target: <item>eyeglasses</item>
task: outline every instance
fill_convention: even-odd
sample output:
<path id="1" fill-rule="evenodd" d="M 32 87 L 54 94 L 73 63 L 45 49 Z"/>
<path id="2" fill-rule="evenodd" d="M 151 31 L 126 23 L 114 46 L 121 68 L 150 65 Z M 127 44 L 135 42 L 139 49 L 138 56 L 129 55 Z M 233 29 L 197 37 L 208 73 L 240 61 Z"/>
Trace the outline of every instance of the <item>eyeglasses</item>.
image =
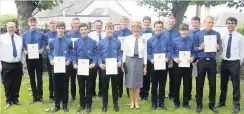
<path id="1" fill-rule="evenodd" d="M 225 24 L 237 24 L 234 22 L 228 22 Z"/>

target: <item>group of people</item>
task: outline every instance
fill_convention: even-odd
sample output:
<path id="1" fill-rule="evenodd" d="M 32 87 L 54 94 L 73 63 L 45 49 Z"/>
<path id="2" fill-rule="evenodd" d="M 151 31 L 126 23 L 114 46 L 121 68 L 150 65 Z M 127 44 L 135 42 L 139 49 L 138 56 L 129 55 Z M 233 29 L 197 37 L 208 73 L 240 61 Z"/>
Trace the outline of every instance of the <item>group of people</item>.
<path id="1" fill-rule="evenodd" d="M 151 17 L 145 16 L 142 21 L 142 28 L 140 23 L 131 23 L 129 28 L 129 19 L 123 16 L 120 21 L 121 27 L 119 30 L 115 31 L 114 25 L 110 22 L 105 24 L 105 32 L 102 31 L 103 23 L 100 19 L 94 22 L 95 31 L 89 32 L 89 26 L 85 23 L 80 23 L 79 18 L 72 18 L 72 31 L 65 33 L 66 27 L 65 23 L 53 20 L 49 21 L 50 31 L 46 33 L 41 32 L 37 27 L 37 21 L 35 17 L 28 18 L 29 29 L 23 33 L 22 38 L 15 33 L 16 28 L 15 23 L 11 22 L 7 23 L 7 33 L 1 35 L 0 40 L 0 69 L 2 81 L 5 90 L 6 102 L 6 108 L 16 105 L 21 105 L 18 100 L 20 87 L 23 73 L 21 60 L 23 53 L 26 58 L 27 67 L 31 86 L 33 99 L 30 104 L 37 102 L 46 103 L 43 99 L 43 53 L 47 48 L 48 54 L 48 58 L 47 62 L 49 79 L 49 102 L 54 102 L 55 106 L 51 110 L 51 112 L 57 112 L 60 108 L 61 102 L 64 112 L 69 112 L 68 106 L 68 101 L 73 102 L 76 100 L 76 79 L 78 80 L 80 100 L 80 106 L 77 111 L 80 112 L 85 109 L 88 113 L 92 111 L 92 97 L 97 95 L 95 90 L 97 74 L 99 76 L 98 91 L 98 96 L 102 97 L 102 112 L 107 112 L 108 106 L 108 92 L 110 79 L 111 77 L 112 94 L 114 109 L 117 113 L 120 109 L 117 100 L 123 96 L 123 90 L 124 82 L 127 89 L 127 94 L 130 98 L 130 109 L 140 109 L 139 100 L 148 100 L 150 85 L 151 83 L 151 96 L 152 110 L 156 110 L 158 107 L 164 110 L 167 110 L 164 100 L 166 96 L 165 90 L 167 79 L 167 75 L 169 75 L 169 99 L 173 101 L 175 109 L 180 108 L 180 92 L 181 80 L 183 80 L 183 107 L 187 109 L 192 109 L 188 102 L 192 99 L 192 70 L 193 66 L 197 67 L 196 88 L 196 97 L 197 107 L 196 112 L 201 113 L 203 106 L 203 91 L 205 76 L 208 76 L 209 86 L 209 109 L 218 114 L 218 107 L 222 107 L 226 105 L 226 98 L 228 81 L 230 77 L 233 85 L 233 113 L 238 113 L 240 110 L 240 66 L 244 58 L 244 36 L 235 30 L 238 20 L 233 17 L 229 17 L 226 21 L 227 33 L 220 36 L 220 33 L 212 29 L 214 24 L 214 18 L 208 15 L 204 20 L 204 29 L 200 31 L 200 17 L 193 17 L 191 20 L 191 30 L 188 24 L 183 23 L 177 28 L 175 27 L 176 23 L 175 17 L 171 16 L 167 19 L 168 28 L 164 29 L 164 23 L 161 21 L 154 22 L 152 31 L 151 27 Z M 222 50 L 221 77 L 219 105 L 215 106 L 216 88 L 216 53 Z M 89 60 L 89 71 L 88 75 L 78 75 L 77 71 L 80 58 Z M 65 73 L 54 73 L 55 59 L 58 57 L 65 57 Z M 106 73 L 110 70 L 106 61 L 111 58 L 115 59 L 117 63 L 117 74 L 112 74 Z M 37 44 L 38 48 L 39 58 L 33 59 L 28 56 L 31 50 L 30 44 Z M 208 52 L 206 48 L 210 48 L 205 43 L 208 38 L 213 38 L 212 42 L 217 42 L 212 49 L 217 50 Z M 70 92 L 71 96 L 70 101 L 68 98 Z M 188 58 L 182 59 L 186 54 Z"/>

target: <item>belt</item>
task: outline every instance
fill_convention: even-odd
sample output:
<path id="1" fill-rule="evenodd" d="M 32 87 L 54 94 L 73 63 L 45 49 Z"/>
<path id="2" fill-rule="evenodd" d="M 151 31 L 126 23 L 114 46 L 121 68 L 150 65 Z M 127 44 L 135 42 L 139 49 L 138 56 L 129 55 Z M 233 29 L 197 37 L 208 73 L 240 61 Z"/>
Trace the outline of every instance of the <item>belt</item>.
<path id="1" fill-rule="evenodd" d="M 200 58 L 200 60 L 208 60 L 206 61 L 211 60 L 215 60 L 215 58 Z"/>

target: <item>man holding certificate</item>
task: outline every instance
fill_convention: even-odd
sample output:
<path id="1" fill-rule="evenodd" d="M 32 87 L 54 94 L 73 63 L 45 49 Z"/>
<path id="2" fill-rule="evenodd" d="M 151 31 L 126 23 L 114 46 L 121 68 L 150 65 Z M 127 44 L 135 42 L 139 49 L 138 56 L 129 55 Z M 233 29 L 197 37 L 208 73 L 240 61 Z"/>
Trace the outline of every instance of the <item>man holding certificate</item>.
<path id="1" fill-rule="evenodd" d="M 181 24 L 179 28 L 181 36 L 173 40 L 172 45 L 172 49 L 171 47 L 173 54 L 172 53 L 172 58 L 174 61 L 174 101 L 175 109 L 178 109 L 180 105 L 179 95 L 181 83 L 182 77 L 183 79 L 183 87 L 184 85 L 183 94 L 183 107 L 188 108 L 186 109 L 191 109 L 191 106 L 189 106 L 189 97 L 191 93 L 190 89 L 192 78 L 191 76 L 192 72 L 192 66 L 191 64 L 196 56 L 194 52 L 193 45 L 194 40 L 192 38 L 188 37 L 189 25 L 184 23 L 182 24 Z"/>
<path id="2" fill-rule="evenodd" d="M 148 60 L 151 61 L 152 67 L 152 73 L 151 78 L 152 84 L 151 91 L 152 109 L 155 110 L 158 106 L 164 110 L 167 110 L 167 108 L 164 104 L 165 88 L 166 83 L 167 79 L 167 69 L 166 62 L 168 62 L 168 57 L 172 56 L 171 55 L 171 53 L 169 49 L 169 44 L 168 40 L 165 35 L 161 33 L 161 32 L 163 28 L 163 22 L 161 21 L 156 21 L 154 24 L 155 34 L 152 38 L 148 40 L 147 44 L 147 48 Z M 159 95 L 158 92 L 158 85 L 159 87 Z"/>
<path id="3" fill-rule="evenodd" d="M 65 27 L 65 23 L 63 22 L 57 22 L 56 29 L 58 34 L 57 37 L 49 42 L 50 51 L 48 57 L 49 55 L 50 64 L 53 65 L 54 73 L 53 79 L 54 83 L 55 91 L 55 107 L 50 111 L 55 112 L 57 112 L 60 108 L 60 104 L 62 100 L 62 102 L 64 112 L 69 112 L 67 105 L 68 105 L 68 79 L 69 79 L 67 71 L 68 67 L 72 61 L 72 43 L 70 39 L 65 36 L 64 35 Z"/>
<path id="4" fill-rule="evenodd" d="M 129 21 L 128 17 L 123 16 L 120 20 L 121 29 L 115 32 L 114 35 L 116 37 L 120 40 L 121 44 L 121 53 L 123 53 L 124 49 L 124 42 L 126 37 L 132 34 L 132 32 L 128 29 L 127 25 L 128 26 Z M 119 76 L 118 85 L 118 97 L 121 98 L 123 94 L 123 79 L 124 81 L 123 76 L 124 75 L 123 72 L 120 70 L 122 69 L 119 69 L 118 78 Z M 129 97 L 129 93 L 127 88 L 127 93 Z"/>
<path id="5" fill-rule="evenodd" d="M 108 100 L 108 91 L 110 78 L 111 78 L 112 86 L 112 93 L 114 108 L 114 109 L 117 113 L 119 111 L 118 100 L 118 92 L 117 88 L 118 78 L 118 67 L 121 67 L 121 54 L 120 52 L 121 44 L 119 40 L 113 36 L 114 29 L 114 25 L 110 22 L 108 22 L 107 24 L 106 22 L 105 28 L 107 36 L 98 43 L 99 57 L 98 63 L 101 69 L 102 69 L 103 77 L 103 94 L 102 92 L 103 99 L 103 103 L 102 112 L 107 112 Z"/>
<path id="6" fill-rule="evenodd" d="M 149 94 L 151 75 L 151 62 L 149 61 L 147 61 L 147 73 L 144 77 L 143 75 L 143 86 L 140 90 L 140 99 L 143 100 L 148 100 Z M 143 27 L 140 32 L 141 38 L 146 45 L 147 43 L 147 42 L 154 34 L 154 32 L 150 29 L 151 23 L 151 17 L 147 16 L 144 16 L 142 22 L 143 20 Z"/>
<path id="7" fill-rule="evenodd" d="M 175 28 L 176 22 L 176 20 L 174 16 L 170 16 L 170 18 L 169 16 L 167 20 L 168 26 L 170 28 L 165 29 L 163 32 L 163 33 L 167 38 L 169 40 L 170 46 L 171 48 L 171 44 L 173 40 L 174 39 L 180 36 L 180 35 L 179 31 Z M 169 59 L 171 59 L 168 62 L 168 68 L 167 68 L 169 76 L 169 99 L 172 100 L 173 100 L 174 96 L 174 81 L 173 77 L 174 77 L 173 65 L 173 61 L 170 57 Z"/>
<path id="8" fill-rule="evenodd" d="M 209 91 L 210 89 L 209 96 L 209 109 L 214 112 L 217 113 L 218 111 L 215 107 L 216 87 L 216 51 L 219 50 L 219 47 L 221 43 L 220 35 L 218 31 L 212 30 L 214 23 L 214 18 L 211 16 L 207 16 L 204 21 L 205 27 L 205 29 L 197 33 L 194 39 L 194 50 L 195 50 L 197 54 L 199 59 L 197 64 L 197 68 L 198 74 L 196 84 L 197 100 L 197 110 L 196 110 L 199 114 L 202 110 L 202 106 L 203 106 L 202 102 L 203 92 L 204 83 L 206 74 L 207 74 L 209 82 Z"/>
<path id="9" fill-rule="evenodd" d="M 36 28 L 37 24 L 37 21 L 35 17 L 30 17 L 28 20 L 28 24 L 30 28 L 30 29 L 24 32 L 23 35 L 23 45 L 24 55 L 26 56 L 26 60 L 28 72 L 30 79 L 30 83 L 31 85 L 33 100 L 29 103 L 32 104 L 37 101 L 44 103 L 43 96 L 43 82 L 42 78 L 43 72 L 43 59 L 42 54 L 46 47 L 45 41 L 45 37 L 43 33 L 39 30 Z M 37 79 L 37 86 L 36 83 L 36 77 Z"/>
<path id="10" fill-rule="evenodd" d="M 88 25 L 84 23 L 81 23 L 79 29 L 80 27 L 80 32 L 82 36 L 82 37 L 75 41 L 74 48 L 73 53 L 74 51 L 73 65 L 74 63 L 73 67 L 76 69 L 78 69 L 77 76 L 79 88 L 80 100 L 80 106 L 78 110 L 78 112 L 81 112 L 81 110 L 86 108 L 87 110 L 85 111 L 90 112 L 91 112 L 92 100 L 92 83 L 93 75 L 97 75 L 95 66 L 97 62 L 97 45 L 96 41 L 88 37 Z"/>
<path id="11" fill-rule="evenodd" d="M 65 34 L 65 35 L 68 39 L 69 37 L 72 42 L 72 48 L 74 48 L 74 42 L 80 38 L 81 36 L 79 29 L 80 21 L 80 19 L 76 17 L 72 19 L 72 28 L 74 29 Z M 70 78 L 70 85 L 71 97 L 70 101 L 73 102 L 75 101 L 76 95 L 76 80 L 77 70 L 73 68 L 73 66 L 71 63 L 69 67 L 68 73 L 70 77 L 69 80 Z"/>

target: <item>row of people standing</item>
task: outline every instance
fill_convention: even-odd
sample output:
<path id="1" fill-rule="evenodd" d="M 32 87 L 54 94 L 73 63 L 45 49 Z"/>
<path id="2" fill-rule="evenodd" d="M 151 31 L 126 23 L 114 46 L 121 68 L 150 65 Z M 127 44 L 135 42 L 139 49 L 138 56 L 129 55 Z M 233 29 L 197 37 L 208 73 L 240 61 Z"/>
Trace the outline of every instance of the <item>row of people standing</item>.
<path id="1" fill-rule="evenodd" d="M 218 45 L 220 42 L 220 34 L 212 29 L 213 25 L 213 18 L 210 16 L 204 20 L 205 25 L 205 29 L 197 33 L 196 30 L 190 31 L 189 38 L 187 32 L 189 29 L 188 25 L 182 24 L 180 28 L 180 33 L 174 28 L 175 22 L 175 17 L 170 17 L 168 21 L 170 28 L 161 33 L 164 24 L 158 20 L 154 25 L 155 31 L 155 35 L 149 28 L 151 21 L 150 17 L 143 18 L 144 27 L 142 30 L 138 24 L 133 25 L 131 31 L 126 27 L 129 21 L 128 18 L 123 17 L 120 21 L 123 29 L 118 31 L 113 34 L 113 27 L 111 24 L 105 27 L 107 33 L 104 36 L 112 38 L 112 47 L 117 48 L 111 51 L 109 45 L 110 38 L 102 38 L 102 34 L 96 31 L 90 33 L 91 38 L 88 38 L 88 25 L 80 25 L 78 17 L 72 20 L 72 25 L 74 30 L 64 35 L 65 25 L 60 23 L 55 27 L 56 29 L 44 35 L 36 28 L 36 19 L 32 17 L 29 20 L 29 25 L 31 30 L 26 31 L 23 35 L 23 45 L 24 53 L 28 59 L 27 43 L 34 43 L 38 44 L 40 54 L 39 59 L 27 60 L 27 65 L 30 78 L 33 95 L 33 100 L 30 102 L 40 101 L 44 103 L 42 96 L 42 70 L 42 60 L 41 55 L 45 49 L 45 45 L 42 40 L 48 41 L 50 50 L 49 57 L 51 63 L 50 68 L 54 64 L 52 60 L 52 56 L 67 56 L 67 60 L 66 63 L 68 72 L 64 74 L 55 74 L 49 78 L 54 80 L 50 81 L 50 101 L 52 101 L 55 95 L 55 106 L 53 110 L 54 112 L 58 110 L 60 106 L 60 101 L 62 100 L 64 110 L 68 111 L 67 105 L 68 103 L 68 75 L 71 76 L 71 101 L 75 101 L 75 84 L 76 76 L 77 60 L 71 58 L 68 52 L 73 52 L 73 48 L 79 51 L 75 54 L 81 58 L 89 58 L 91 63 L 89 67 L 95 71 L 91 70 L 90 77 L 81 76 L 77 76 L 80 89 L 80 103 L 81 107 L 77 111 L 86 108 L 89 113 L 91 110 L 91 97 L 94 93 L 95 83 L 89 83 L 90 81 L 95 82 L 96 73 L 99 69 L 101 76 L 101 85 L 99 88 L 99 95 L 103 95 L 103 107 L 102 111 L 107 112 L 107 94 L 109 78 L 111 76 L 105 76 L 104 59 L 108 57 L 114 57 L 118 59 L 118 67 L 122 66 L 122 70 L 119 67 L 118 78 L 111 75 L 112 84 L 114 107 L 115 111 L 119 111 L 118 102 L 118 97 L 122 97 L 123 91 L 123 70 L 125 73 L 126 87 L 128 88 L 131 99 L 130 108 L 140 108 L 139 103 L 139 93 L 141 89 L 140 99 L 148 99 L 148 94 L 150 82 L 150 75 L 152 84 L 151 92 L 152 102 L 152 109 L 156 109 L 158 106 L 165 110 L 168 108 L 164 105 L 165 89 L 165 85 L 167 77 L 167 72 L 169 72 L 170 82 L 170 93 L 169 97 L 174 101 L 175 108 L 179 108 L 179 89 L 181 76 L 183 76 L 184 90 L 183 106 L 189 109 L 191 108 L 188 104 L 191 95 L 191 68 L 180 68 L 176 65 L 181 62 L 178 58 L 178 52 L 183 50 L 192 51 L 192 57 L 188 62 L 193 62 L 197 57 L 198 62 L 197 93 L 197 112 L 201 112 L 202 108 L 202 96 L 204 81 L 206 72 L 207 70 L 210 83 L 210 100 L 209 107 L 213 112 L 219 112 L 215 107 L 216 81 L 216 53 L 205 53 L 202 51 L 204 47 L 203 38 L 209 30 L 208 35 L 217 35 Z M 231 67 L 221 66 L 228 70 L 221 70 L 221 72 L 228 72 L 236 83 L 235 88 L 235 102 L 233 111 L 239 112 L 240 108 L 239 100 L 240 98 L 240 87 L 238 90 L 238 74 L 233 74 Z M 166 53 L 166 61 L 168 66 L 166 70 L 153 70 L 154 65 L 153 54 L 156 53 Z M 239 52 L 241 54 L 236 54 L 237 58 L 234 58 L 229 54 L 230 47 L 226 45 L 222 45 L 225 46 L 224 51 L 228 52 L 228 58 L 223 55 L 223 59 L 226 60 L 224 64 L 233 64 L 227 62 L 230 58 L 232 63 L 233 59 L 237 59 L 237 63 L 241 63 L 243 51 L 236 51 L 244 48 L 239 48 L 234 51 Z M 221 97 L 219 106 L 225 106 L 226 84 L 226 78 L 221 77 Z M 123 47 L 123 61 L 121 61 L 121 54 L 119 37 L 127 36 L 124 34 L 133 34 L 126 38 Z M 228 29 L 233 29 L 237 22 L 236 18 L 231 18 L 226 21 Z M 152 38 L 144 40 L 138 37 L 145 35 L 145 33 L 151 33 Z M 19 102 L 11 101 L 11 98 L 7 100 L 7 106 L 11 106 L 12 104 L 19 104 Z M 96 21 L 95 24 L 96 29 L 101 29 L 102 21 Z M 200 25 L 200 19 L 196 17 L 192 19 L 193 28 L 197 21 Z M 82 38 L 86 39 L 86 35 L 88 40 L 85 42 L 89 42 L 85 51 L 84 47 L 84 42 Z M 235 36 L 239 38 L 239 42 L 243 42 L 240 34 L 235 32 Z M 37 88 L 35 82 L 35 71 L 36 69 L 37 81 Z M 141 49 L 145 49 L 144 55 L 140 55 Z M 97 58 L 91 53 L 95 54 L 104 55 Z M 14 62 L 2 59 L 1 58 L 2 63 L 7 62 Z M 157 89 L 159 83 L 159 97 L 157 94 Z M 86 96 L 84 84 L 91 84 L 86 86 Z M 96 63 L 97 59 L 99 67 L 95 67 Z M 13 46 L 13 56 L 15 56 L 14 48 Z M 139 44 L 146 44 L 144 47 Z M 110 52 L 117 52 L 110 55 Z M 62 44 L 60 49 L 58 44 Z M 219 45 L 215 46 L 219 50 Z M 51 86 L 54 82 L 53 90 Z M 55 88 L 55 87 L 59 87 L 63 86 L 63 88 Z M 93 90 L 89 93 L 87 90 Z M 90 54 L 82 54 L 86 52 Z M 125 66 L 122 62 L 126 62 Z M 98 46 L 99 51 L 96 51 Z M 64 79 L 56 77 L 63 77 Z M 181 40 L 185 38 L 187 40 Z M 85 97 L 88 99 L 85 101 Z M 61 39 L 60 41 L 57 36 Z M 141 65 L 142 67 L 137 67 Z"/>

